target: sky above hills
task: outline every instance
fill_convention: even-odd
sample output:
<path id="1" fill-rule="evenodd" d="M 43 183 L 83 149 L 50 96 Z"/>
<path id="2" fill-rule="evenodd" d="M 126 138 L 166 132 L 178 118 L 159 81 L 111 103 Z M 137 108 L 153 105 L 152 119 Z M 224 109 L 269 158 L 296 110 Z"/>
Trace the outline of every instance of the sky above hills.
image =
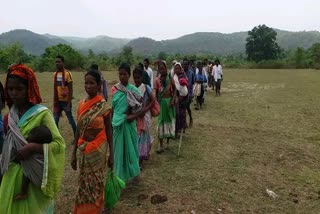
<path id="1" fill-rule="evenodd" d="M 255 25 L 265 24 L 271 27 L 289 31 L 320 30 L 320 1 L 316 0 L 271 0 L 267 1 L 255 0 L 245 0 L 239 1 L 233 0 L 198 0 L 194 1 L 178 0 L 163 0 L 159 1 L 147 0 L 118 0 L 114 1 L 98 0 L 27 0 L 1 1 L 0 26 L 0 33 L 16 29 L 27 29 L 39 33 L 48 33 L 61 36 L 69 36 L 92 37 L 99 35 L 105 35 L 123 38 L 150 37 L 159 40 L 176 38 L 183 35 L 195 32 L 218 32 L 227 33 L 251 30 Z"/>

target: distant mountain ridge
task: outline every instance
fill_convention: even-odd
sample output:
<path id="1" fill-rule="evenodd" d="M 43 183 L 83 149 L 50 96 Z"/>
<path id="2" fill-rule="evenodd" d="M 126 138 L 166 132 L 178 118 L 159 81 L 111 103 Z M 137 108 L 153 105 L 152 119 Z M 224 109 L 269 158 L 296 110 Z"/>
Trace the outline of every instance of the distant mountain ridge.
<path id="1" fill-rule="evenodd" d="M 100 36 L 89 38 L 62 36 L 57 36 L 49 34 L 39 34 L 26 30 L 14 30 L 0 34 L 0 45 L 7 45 L 13 43 L 19 43 L 23 45 L 24 50 L 28 53 L 35 55 L 41 55 L 47 47 L 61 43 L 70 45 L 76 49 L 86 54 L 90 48 L 92 50 L 96 53 L 102 53 L 102 52 L 115 54 L 120 52 L 125 45 L 131 46 L 134 52 L 144 56 L 151 55 L 156 55 L 160 52 L 165 52 L 171 54 L 175 53 L 186 54 L 196 54 L 200 53 L 222 55 L 240 54 L 245 52 L 246 37 L 248 32 L 241 32 L 226 34 L 215 32 L 201 32 L 190 34 L 174 39 L 157 41 L 150 38 L 142 37 L 134 39 L 116 38 L 105 36 Z M 320 32 L 316 31 L 310 31 L 292 32 L 275 29 L 278 33 L 277 40 L 280 46 L 286 50 L 293 49 L 299 47 L 309 48 L 315 43 L 320 43 Z"/>

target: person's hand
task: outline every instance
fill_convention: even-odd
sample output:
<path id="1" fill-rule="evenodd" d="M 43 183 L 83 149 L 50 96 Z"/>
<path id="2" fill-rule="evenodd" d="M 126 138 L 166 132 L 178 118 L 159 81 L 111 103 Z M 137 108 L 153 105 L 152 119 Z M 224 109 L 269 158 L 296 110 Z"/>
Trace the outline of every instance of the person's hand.
<path id="1" fill-rule="evenodd" d="M 140 117 L 144 117 L 145 115 L 148 111 L 147 107 L 146 106 L 142 108 L 144 109 L 141 110 L 141 114 Z"/>
<path id="2" fill-rule="evenodd" d="M 29 159 L 34 152 L 35 150 L 35 146 L 41 146 L 43 145 L 33 143 L 29 143 L 25 145 L 22 148 L 17 151 L 17 157 L 16 159 L 20 161 L 22 160 L 26 160 Z"/>
<path id="3" fill-rule="evenodd" d="M 175 105 L 175 99 L 171 99 L 173 100 L 171 101 L 169 107 L 174 107 Z"/>
<path id="4" fill-rule="evenodd" d="M 134 115 L 128 115 L 126 119 L 128 123 L 129 122 L 130 123 L 135 120 L 135 119 Z"/>
<path id="5" fill-rule="evenodd" d="M 77 170 L 77 158 L 75 153 L 73 153 L 72 156 L 71 161 L 71 165 L 72 169 Z"/>
<path id="6" fill-rule="evenodd" d="M 112 169 L 113 169 L 114 161 L 113 156 L 114 155 L 110 153 L 109 157 L 108 158 L 108 167 Z"/>

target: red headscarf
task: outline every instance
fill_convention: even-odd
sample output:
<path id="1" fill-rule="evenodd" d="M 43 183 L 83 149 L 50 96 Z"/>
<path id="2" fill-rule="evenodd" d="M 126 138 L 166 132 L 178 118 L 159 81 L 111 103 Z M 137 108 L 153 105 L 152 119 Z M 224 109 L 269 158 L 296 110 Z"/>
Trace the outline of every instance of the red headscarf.
<path id="1" fill-rule="evenodd" d="M 15 65 L 11 65 L 7 74 L 5 86 L 6 89 L 7 87 L 8 77 L 12 75 L 17 76 L 26 80 L 27 80 L 28 84 L 28 100 L 29 102 L 34 104 L 38 104 L 42 102 L 42 100 L 37 82 L 36 77 L 32 69 L 23 64 L 17 64 Z M 5 94 L 9 107 L 12 103 L 9 96 L 7 92 L 7 90 L 5 90 Z"/>

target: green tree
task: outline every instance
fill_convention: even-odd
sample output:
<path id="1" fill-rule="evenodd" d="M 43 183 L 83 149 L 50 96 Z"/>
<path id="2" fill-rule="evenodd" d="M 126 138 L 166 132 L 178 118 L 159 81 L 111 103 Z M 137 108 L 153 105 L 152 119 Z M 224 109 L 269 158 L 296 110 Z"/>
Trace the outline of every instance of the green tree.
<path id="1" fill-rule="evenodd" d="M 306 54 L 304 48 L 299 47 L 295 50 L 294 55 L 294 59 L 295 67 L 298 68 L 304 68 L 308 65 L 307 64 L 306 58 L 307 60 Z"/>
<path id="2" fill-rule="evenodd" d="M 312 58 L 312 63 L 311 63 L 314 68 L 319 69 L 320 69 L 320 43 L 316 43 L 309 49 L 311 60 Z"/>
<path id="3" fill-rule="evenodd" d="M 118 58 L 117 63 L 118 65 L 122 63 L 128 63 L 129 65 L 133 65 L 134 61 L 135 61 L 134 59 L 133 50 L 131 46 L 124 46 L 121 53 L 120 54 Z"/>
<path id="4" fill-rule="evenodd" d="M 160 60 L 166 60 L 167 58 L 167 54 L 165 52 L 161 51 L 160 53 L 159 51 L 158 58 Z"/>
<path id="5" fill-rule="evenodd" d="M 255 27 L 250 31 L 248 32 L 248 36 L 246 40 L 246 53 L 248 57 L 248 60 L 258 62 L 265 60 L 271 60 L 279 58 L 280 54 L 281 54 L 281 50 L 277 42 L 276 43 L 277 32 L 271 28 L 270 28 L 265 25 L 260 25 L 256 27 Z"/>
<path id="6" fill-rule="evenodd" d="M 15 43 L 4 47 L 0 48 L 0 69 L 3 71 L 7 69 L 10 64 L 19 63 L 28 63 L 31 61 L 32 57 L 24 52 L 22 45 Z"/>
<path id="7" fill-rule="evenodd" d="M 88 57 L 93 59 L 93 58 L 97 57 L 96 56 L 93 50 L 92 49 L 88 49 Z"/>
<path id="8" fill-rule="evenodd" d="M 60 44 L 46 48 L 39 65 L 38 68 L 41 71 L 54 71 L 55 69 L 55 65 L 54 61 L 56 57 L 56 56 L 60 55 L 64 57 L 65 61 L 65 64 L 64 62 L 66 68 L 69 69 L 83 68 L 84 62 L 84 58 L 81 54 L 81 53 L 77 51 L 70 46 L 65 44 Z"/>

